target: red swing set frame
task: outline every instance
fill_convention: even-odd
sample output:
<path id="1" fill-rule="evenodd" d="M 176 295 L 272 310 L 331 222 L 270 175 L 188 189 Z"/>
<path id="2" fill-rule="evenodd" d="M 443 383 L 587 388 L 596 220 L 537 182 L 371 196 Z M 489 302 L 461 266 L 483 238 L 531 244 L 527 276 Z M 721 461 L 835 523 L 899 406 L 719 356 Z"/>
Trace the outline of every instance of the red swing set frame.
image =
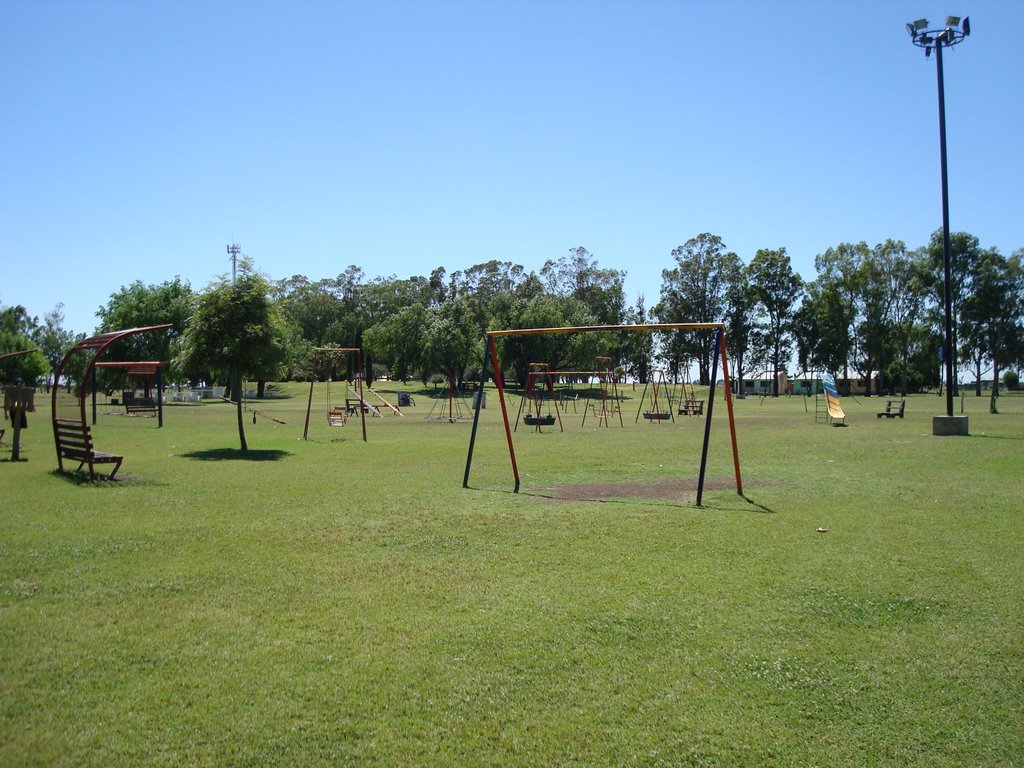
<path id="1" fill-rule="evenodd" d="M 696 505 L 700 506 L 702 501 L 711 428 L 719 356 L 722 364 L 723 386 L 727 408 L 737 494 L 743 495 L 741 474 L 725 342 L 724 323 L 660 323 L 656 324 L 611 325 L 499 330 L 488 331 L 481 369 L 480 386 L 482 390 L 487 380 L 489 362 L 495 373 L 495 378 L 514 480 L 514 492 L 519 493 L 521 482 L 504 394 L 503 375 L 497 353 L 496 338 L 513 336 L 576 333 L 625 332 L 668 330 L 695 331 L 704 330 L 715 331 L 714 345 L 719 354 L 714 355 L 710 389 L 706 413 L 702 452 L 697 486 Z M 480 413 L 480 399 L 475 409 L 462 487 L 468 488 L 473 455 Z"/>

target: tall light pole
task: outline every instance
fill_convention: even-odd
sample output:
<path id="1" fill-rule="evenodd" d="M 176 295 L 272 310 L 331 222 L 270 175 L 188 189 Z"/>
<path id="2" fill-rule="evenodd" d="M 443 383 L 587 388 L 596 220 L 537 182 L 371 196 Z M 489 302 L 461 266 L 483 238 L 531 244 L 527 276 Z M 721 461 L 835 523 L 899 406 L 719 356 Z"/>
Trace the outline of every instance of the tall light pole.
<path id="1" fill-rule="evenodd" d="M 936 56 L 938 97 L 943 245 L 944 296 L 944 354 L 946 385 L 946 416 L 933 418 L 933 435 L 968 435 L 967 416 L 955 417 L 953 411 L 954 358 L 955 350 L 953 345 L 952 318 L 951 250 L 949 219 L 943 62 L 942 55 L 943 49 L 957 45 L 970 35 L 970 23 L 967 17 L 949 16 L 943 28 L 930 29 L 927 19 L 920 19 L 905 25 L 915 45 L 924 49 L 928 58 L 934 49 Z"/>

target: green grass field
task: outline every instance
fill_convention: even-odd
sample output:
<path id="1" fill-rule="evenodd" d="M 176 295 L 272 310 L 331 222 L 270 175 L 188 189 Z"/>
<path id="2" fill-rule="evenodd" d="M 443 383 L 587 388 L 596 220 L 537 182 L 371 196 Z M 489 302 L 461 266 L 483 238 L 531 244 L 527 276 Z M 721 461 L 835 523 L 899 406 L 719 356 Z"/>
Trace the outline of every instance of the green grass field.
<path id="1" fill-rule="evenodd" d="M 692 503 L 702 432 L 698 419 L 635 424 L 636 395 L 625 404 L 625 428 L 602 429 L 569 410 L 565 432 L 515 433 L 523 492 L 515 494 L 494 390 L 480 426 L 469 490 L 461 487 L 471 424 L 427 421 L 430 401 L 420 390 L 408 415 L 367 419 L 369 442 L 361 442 L 358 421 L 327 427 L 325 385 L 319 385 L 308 442 L 301 439 L 307 387 L 283 384 L 286 396 L 257 406 L 288 424 L 246 421 L 250 453 L 240 455 L 232 405 L 169 405 L 165 423 L 102 412 L 95 430 L 97 448 L 126 456 L 118 482 L 87 482 L 57 474 L 47 405 L 30 416 L 20 463 L 0 463 L 0 766 L 541 766 L 1024 766 L 1024 396 L 1001 397 L 999 415 L 988 415 L 988 399 L 964 398 L 971 437 L 935 438 L 930 419 L 945 407 L 938 396 L 912 397 L 904 420 L 877 419 L 879 398 L 843 399 L 849 427 L 815 424 L 813 400 L 749 398 L 735 403 L 745 499 L 734 492 L 723 401 L 717 402 L 704 506 Z M 580 501 L 573 489 L 625 481 L 631 493 Z M 10 428 L 0 458 L 10 456 Z M 394 386 L 378 387 L 394 403 Z"/>

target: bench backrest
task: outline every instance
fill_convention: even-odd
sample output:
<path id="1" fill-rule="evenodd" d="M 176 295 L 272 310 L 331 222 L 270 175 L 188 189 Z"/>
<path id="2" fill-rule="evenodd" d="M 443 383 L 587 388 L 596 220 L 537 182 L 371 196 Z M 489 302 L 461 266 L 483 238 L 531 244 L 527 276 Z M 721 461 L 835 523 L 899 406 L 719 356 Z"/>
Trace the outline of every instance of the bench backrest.
<path id="1" fill-rule="evenodd" d="M 89 426 L 76 420 L 56 419 L 54 423 L 55 439 L 58 451 L 65 454 L 71 453 L 80 454 L 92 452 L 92 440 Z"/>

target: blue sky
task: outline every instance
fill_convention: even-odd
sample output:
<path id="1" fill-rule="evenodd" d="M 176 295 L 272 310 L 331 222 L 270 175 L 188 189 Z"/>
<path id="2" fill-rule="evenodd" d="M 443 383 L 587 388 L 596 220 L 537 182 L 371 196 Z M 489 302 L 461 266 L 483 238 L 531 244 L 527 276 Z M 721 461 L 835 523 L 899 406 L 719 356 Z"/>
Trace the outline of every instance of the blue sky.
<path id="1" fill-rule="evenodd" d="M 758 248 L 786 247 L 800 275 L 813 278 L 813 256 L 842 241 L 902 239 L 913 249 L 941 224 L 935 63 L 912 45 L 903 25 L 920 16 L 940 22 L 948 12 L 971 16 L 972 36 L 945 56 L 951 225 L 1008 254 L 1023 246 L 1024 72 L 1019 32 L 1024 26 L 1024 2 L 1008 0 L 833 2 L 532 1 L 305 2 L 5 0 L 0 6 L 0 226 L 0 305 L 21 304 L 37 316 L 64 302 L 67 328 L 93 331 L 96 311 L 123 284 L 184 278 L 199 290 L 231 267 L 224 247 L 234 241 L 270 277 L 332 278 L 354 263 L 371 277 L 425 275 L 439 265 L 451 271 L 496 258 L 536 268 L 582 244 L 606 267 L 626 270 L 628 299 L 654 304 L 674 247 L 707 230 L 748 262 Z"/>

